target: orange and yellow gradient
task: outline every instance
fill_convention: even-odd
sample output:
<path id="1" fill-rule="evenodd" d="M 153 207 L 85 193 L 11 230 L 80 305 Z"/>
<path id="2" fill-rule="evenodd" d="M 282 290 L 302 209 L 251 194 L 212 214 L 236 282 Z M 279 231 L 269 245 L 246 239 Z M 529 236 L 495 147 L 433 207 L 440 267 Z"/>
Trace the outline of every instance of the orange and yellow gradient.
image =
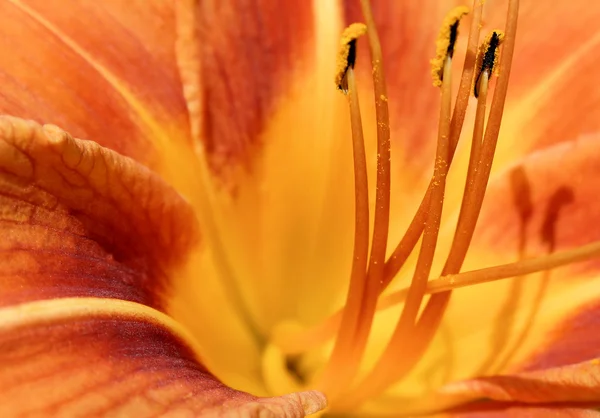
<path id="1" fill-rule="evenodd" d="M 533 0 L 475 0 L 472 5 L 440 0 L 414 1 L 322 0 L 312 2 L 155 0 L 66 1 L 0 0 L 0 81 L 0 129 L 0 416 L 303 416 L 323 410 L 326 416 L 396 417 L 429 414 L 547 416 L 552 413 L 587 414 L 600 403 L 599 266 L 600 231 L 594 226 L 600 213 L 600 102 L 589 80 L 600 58 L 599 8 L 579 0 L 541 10 Z M 563 34 L 550 48 L 548 32 Z"/>

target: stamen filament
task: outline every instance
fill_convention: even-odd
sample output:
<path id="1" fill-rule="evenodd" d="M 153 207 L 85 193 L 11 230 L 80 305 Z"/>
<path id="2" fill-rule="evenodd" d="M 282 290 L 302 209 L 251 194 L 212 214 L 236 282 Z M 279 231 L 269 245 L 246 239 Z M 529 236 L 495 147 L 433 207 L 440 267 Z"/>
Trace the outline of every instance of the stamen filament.
<path id="1" fill-rule="evenodd" d="M 478 77 L 479 91 L 476 113 L 473 131 L 470 157 L 468 167 L 464 191 L 453 242 L 448 260 L 451 260 L 455 253 L 459 247 L 459 240 L 463 235 L 468 233 L 470 227 L 475 225 L 464 225 L 468 220 L 465 219 L 467 208 L 474 208 L 476 204 L 474 200 L 476 197 L 474 191 L 476 178 L 479 166 L 485 122 L 487 96 L 489 81 L 489 72 L 485 71 Z"/>
<path id="2" fill-rule="evenodd" d="M 382 52 L 369 0 L 361 0 L 362 10 L 367 27 L 367 32 L 370 48 L 376 110 L 377 134 L 377 165 L 376 194 L 373 233 L 367 276 L 366 286 L 362 298 L 360 309 L 357 314 L 358 319 L 351 344 L 351 349 L 347 351 L 346 357 L 343 365 L 343 374 L 335 377 L 337 384 L 332 386 L 338 389 L 352 381 L 357 373 L 362 356 L 364 352 L 374 316 L 376 305 L 384 275 L 386 253 L 389 227 L 391 180 L 390 161 L 391 157 L 390 140 L 389 113 L 385 80 L 382 64 Z M 327 393 L 331 403 L 338 393 L 335 389 Z M 324 372 L 325 382 L 329 382 L 328 375 Z M 337 364 L 337 360 L 332 357 L 329 361 Z M 329 365 L 325 368 L 330 369 Z"/>
<path id="3" fill-rule="evenodd" d="M 452 59 L 448 57 L 443 69 L 442 93 L 438 141 L 429 210 L 423 235 L 423 239 L 417 263 L 407 298 L 406 304 L 402 313 L 397 330 L 404 336 L 415 323 L 417 314 L 423 298 L 430 272 L 437 243 L 442 212 L 448 166 L 446 158 L 448 154 L 448 142 L 451 114 L 451 73 Z"/>
<path id="4" fill-rule="evenodd" d="M 448 166 L 447 162 L 451 116 L 451 78 L 452 60 L 449 54 L 444 64 L 443 71 L 440 116 L 437 148 L 431 193 L 430 204 L 421 247 L 417 264 L 400 319 L 386 348 L 373 368 L 368 374 L 346 398 L 343 408 L 351 409 L 365 399 L 369 398 L 383 391 L 396 380 L 396 365 L 403 362 L 398 360 L 398 355 L 410 342 L 410 333 L 416 322 L 416 318 L 424 296 L 436 247 L 442 212 Z"/>
<path id="5" fill-rule="evenodd" d="M 536 280 L 536 276 L 531 274 L 575 263 L 586 261 L 600 256 L 600 240 L 574 249 L 566 250 L 520 261 L 456 274 L 451 274 L 428 281 L 425 294 L 435 294 L 480 284 L 521 276 L 527 279 Z M 311 329 L 299 334 L 275 336 L 274 342 L 283 352 L 290 355 L 302 353 L 323 344 L 332 337 L 340 326 L 344 310 L 342 309 L 329 317 L 317 327 Z M 410 288 L 406 287 L 384 296 L 380 298 L 377 307 L 377 311 L 383 311 L 405 301 Z"/>
<path id="6" fill-rule="evenodd" d="M 473 188 L 471 192 L 474 196 L 471 201 L 475 203 L 471 206 L 464 208 L 463 227 L 458 229 L 446 263 L 441 275 L 455 274 L 460 271 L 473 235 L 475 227 L 481 208 L 490 173 L 497 142 L 506 96 L 515 43 L 519 5 L 519 0 L 509 0 L 505 36 L 500 64 L 500 74 L 497 81 L 483 142 L 480 159 Z M 420 347 L 417 347 L 415 355 L 419 358 L 429 345 L 439 326 L 450 299 L 451 290 L 433 295 L 429 300 L 422 314 L 417 327 L 417 337 L 420 342 Z"/>
<path id="7" fill-rule="evenodd" d="M 378 35 L 373 17 L 369 0 L 361 0 L 362 11 L 367 25 L 367 36 L 369 41 L 373 70 L 374 93 L 376 109 L 377 135 L 377 167 L 375 216 L 371 255 L 369 262 L 369 276 L 370 282 L 375 283 L 377 288 L 383 274 L 389 226 L 391 182 L 391 171 L 390 166 L 391 154 L 389 113 L 386 84 L 382 63 L 382 53 Z"/>
<path id="8" fill-rule="evenodd" d="M 524 276 L 529 274 L 547 270 L 566 265 L 587 260 L 596 257 L 600 256 L 600 242 L 595 242 L 574 249 L 562 251 L 534 258 L 524 260 L 517 262 L 456 274 L 451 274 L 443 276 L 438 279 L 430 281 L 428 287 L 428 292 L 434 294 L 460 288 L 518 276 Z"/>
<path id="9" fill-rule="evenodd" d="M 349 353 L 352 353 L 352 343 L 360 312 L 360 308 L 363 298 L 367 277 L 366 273 L 369 244 L 369 216 L 367 166 L 364 139 L 356 81 L 352 63 L 346 72 L 345 77 L 351 120 L 351 125 L 353 145 L 355 195 L 355 231 L 353 261 L 351 274 L 350 285 L 346 301 L 346 308 L 343 313 L 340 330 L 329 362 L 323 373 L 321 385 L 328 389 L 329 396 L 336 388 L 335 382 L 348 379 L 351 371 L 345 367 Z"/>
<path id="10" fill-rule="evenodd" d="M 480 158 L 476 167 L 472 167 L 474 176 L 472 188 L 465 191 L 471 194 L 463 199 L 468 204 L 461 206 L 462 222 L 457 228 L 454 240 L 444 270 L 445 275 L 457 273 L 462 265 L 472 238 L 477 220 L 480 212 L 490 174 L 500 128 L 508 84 L 508 79 L 514 46 L 514 40 L 516 29 L 516 21 L 518 10 L 518 0 L 512 0 L 509 4 L 509 14 L 507 24 L 507 34 L 502 57 L 500 74 L 492 102 L 490 113 L 481 148 Z M 478 115 L 480 110 L 485 114 L 485 104 L 482 100 L 478 100 Z M 484 124 L 480 119 L 479 124 Z M 475 131 L 474 136 L 479 133 Z M 509 33 L 510 29 L 514 33 Z M 487 85 L 483 86 L 487 90 Z"/>
<path id="11" fill-rule="evenodd" d="M 374 226 L 368 272 L 368 284 L 361 314 L 363 320 L 357 330 L 356 338 L 358 357 L 362 355 L 367 336 L 370 330 L 373 314 L 384 273 L 389 226 L 391 182 L 391 153 L 390 134 L 389 111 L 384 71 L 382 65 L 383 60 L 381 47 L 369 0 L 361 0 L 361 6 L 367 27 L 367 34 L 369 42 L 373 71 L 372 69 L 376 110 L 377 136 L 377 163 L 376 196 L 374 219 Z"/>
<path id="12" fill-rule="evenodd" d="M 460 136 L 467 110 L 473 78 L 475 71 L 476 56 L 479 40 L 483 3 L 479 0 L 474 0 L 472 9 L 473 13 L 461 79 L 451 122 L 449 145 L 447 161 L 451 165 Z M 422 234 L 426 220 L 432 183 L 430 183 L 426 193 L 415 215 L 403 237 L 386 263 L 385 275 L 381 290 L 384 290 L 398 273 L 408 258 Z"/>
<path id="13" fill-rule="evenodd" d="M 480 34 L 483 5 L 485 3 L 480 0 L 474 0 L 472 8 L 472 19 L 469 33 L 467 46 L 459 88 L 456 99 L 455 106 L 451 123 L 450 152 L 448 159 L 449 163 L 451 162 L 459 140 L 467 110 L 472 82 L 475 72 L 476 57 Z"/>

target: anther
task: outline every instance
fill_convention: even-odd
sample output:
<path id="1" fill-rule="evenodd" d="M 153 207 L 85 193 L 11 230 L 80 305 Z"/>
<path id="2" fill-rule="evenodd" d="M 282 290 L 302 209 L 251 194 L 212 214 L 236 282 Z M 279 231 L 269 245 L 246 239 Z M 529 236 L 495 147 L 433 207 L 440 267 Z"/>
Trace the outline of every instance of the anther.
<path id="1" fill-rule="evenodd" d="M 345 29 L 341 37 L 340 44 L 340 49 L 337 58 L 337 63 L 335 77 L 335 82 L 338 89 L 347 94 L 348 90 L 348 85 L 346 77 L 349 68 L 354 68 L 356 57 L 356 41 L 358 38 L 366 33 L 367 29 L 366 25 L 362 23 L 353 23 Z"/>
<path id="2" fill-rule="evenodd" d="M 445 18 L 442 24 L 436 44 L 436 57 L 431 60 L 433 82 L 434 86 L 439 87 L 442 85 L 443 75 L 443 70 L 446 60 L 452 58 L 458 34 L 458 26 L 461 18 L 465 15 L 469 13 L 469 8 L 465 6 L 459 6 L 452 10 Z"/>
<path id="3" fill-rule="evenodd" d="M 487 73 L 488 77 L 492 74 L 494 67 L 498 60 L 499 54 L 499 46 L 502 42 L 504 38 L 504 32 L 496 30 L 489 34 L 479 48 L 479 52 L 477 57 L 476 66 L 479 70 L 474 85 L 474 94 L 476 98 L 479 96 L 480 81 L 483 73 Z"/>

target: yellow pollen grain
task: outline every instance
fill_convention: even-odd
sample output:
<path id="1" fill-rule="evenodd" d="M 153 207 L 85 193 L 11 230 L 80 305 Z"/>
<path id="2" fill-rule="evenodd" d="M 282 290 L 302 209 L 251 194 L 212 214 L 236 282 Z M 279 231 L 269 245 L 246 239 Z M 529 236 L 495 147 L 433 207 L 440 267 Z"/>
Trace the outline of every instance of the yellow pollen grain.
<path id="1" fill-rule="evenodd" d="M 499 48 L 503 41 L 505 36 L 503 31 L 497 30 L 493 30 L 488 34 L 480 45 L 477 54 L 475 65 L 477 76 L 473 78 L 473 82 L 471 91 L 475 91 L 475 88 L 479 89 L 479 82 L 481 74 L 485 71 L 492 72 L 499 59 Z M 489 63 L 484 63 L 484 60 L 490 47 L 492 38 L 496 35 L 498 39 L 498 44 L 495 46 L 493 60 L 490 67 Z M 498 75 L 498 70 L 496 70 L 494 74 Z M 488 77 L 492 76 L 488 73 Z"/>
<path id="2" fill-rule="evenodd" d="M 479 48 L 476 60 L 476 64 L 475 68 L 481 70 L 483 64 L 483 60 L 487 51 L 490 47 L 491 40 L 495 33 L 497 35 L 499 40 L 498 44 L 495 49 L 494 54 L 494 59 L 492 67 L 493 69 L 496 65 L 499 59 L 499 47 L 502 43 L 504 39 L 505 35 L 503 31 L 499 30 L 494 30 L 489 33 L 481 44 Z"/>
<path id="3" fill-rule="evenodd" d="M 350 51 L 350 45 L 352 41 L 354 41 L 366 33 L 367 29 L 366 25 L 362 23 L 353 23 L 346 28 L 343 32 L 340 41 L 340 48 L 337 56 L 337 60 L 335 76 L 335 83 L 338 88 L 343 85 L 343 81 L 349 66 L 348 60 Z"/>
<path id="4" fill-rule="evenodd" d="M 432 67 L 431 72 L 434 86 L 439 87 L 442 85 L 442 75 L 445 61 L 448 54 L 448 49 L 450 45 L 451 29 L 463 16 L 469 13 L 469 8 L 465 6 L 459 6 L 450 11 L 446 16 L 442 24 L 436 43 L 436 57 L 430 61 Z"/>

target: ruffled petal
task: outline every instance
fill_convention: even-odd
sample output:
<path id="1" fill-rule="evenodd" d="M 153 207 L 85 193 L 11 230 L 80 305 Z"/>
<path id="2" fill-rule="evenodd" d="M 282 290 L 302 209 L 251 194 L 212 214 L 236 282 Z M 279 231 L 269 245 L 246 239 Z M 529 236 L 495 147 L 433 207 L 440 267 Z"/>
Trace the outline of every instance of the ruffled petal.
<path id="1" fill-rule="evenodd" d="M 181 196 L 148 169 L 133 161 L 90 141 L 75 139 L 55 126 L 47 125 L 43 127 L 34 122 L 10 117 L 0 117 L 0 227 L 3 237 L 0 247 L 0 306 L 58 297 L 86 296 L 107 297 L 133 301 L 164 310 L 174 272 L 184 263 L 189 252 L 199 241 L 198 225 L 192 208 Z"/>
<path id="2" fill-rule="evenodd" d="M 124 155 L 134 157 L 138 162 L 158 168 L 165 149 L 176 143 L 185 146 L 190 146 L 188 118 L 175 56 L 176 23 L 172 2 L 159 0 L 96 2 L 81 0 L 70 0 L 57 3 L 32 0 L 2 0 L 2 12 L 0 16 L 0 48 L 7 52 L 0 59 L 0 74 L 3 89 L 0 93 L 0 112 L 33 119 L 41 123 L 54 123 L 69 131 L 76 137 L 92 139 Z"/>
<path id="3" fill-rule="evenodd" d="M 395 400 L 397 414 L 383 410 L 373 416 L 407 416 L 433 414 L 437 413 L 436 417 L 479 417 L 484 418 L 512 416 L 538 417 L 549 416 L 587 416 L 586 413 L 596 410 L 600 399 L 600 358 L 588 361 L 555 368 L 548 368 L 535 371 L 479 377 L 449 383 L 431 392 L 426 397 L 399 399 Z M 388 400 L 381 401 L 384 406 L 387 401 L 388 407 L 395 404 Z M 580 412 L 584 415 L 572 415 Z"/>
<path id="4" fill-rule="evenodd" d="M 588 403 L 600 401 L 600 360 L 596 360 L 555 368 L 545 369 L 537 371 L 520 373 L 512 375 L 501 375 L 477 378 L 459 382 L 454 382 L 440 389 L 440 393 L 446 396 L 462 397 L 466 400 L 476 400 L 481 399 L 505 402 L 519 402 L 532 404 L 573 403 L 577 402 Z"/>
<path id="5" fill-rule="evenodd" d="M 0 310 L 0 415 L 5 416 L 53 416 L 57 417 L 112 416 L 129 416 L 142 417 L 171 416 L 302 417 L 325 407 L 325 397 L 317 392 L 296 393 L 275 398 L 260 398 L 228 388 L 219 382 L 199 363 L 186 338 L 186 334 L 170 319 L 156 311 L 135 303 L 112 300 L 77 298 L 36 302 Z"/>
<path id="6" fill-rule="evenodd" d="M 466 412 L 454 412 L 447 414 L 440 414 L 440 417 L 465 418 L 545 418 L 549 417 L 556 418 L 596 418 L 598 415 L 598 411 L 592 408 L 561 405 L 552 407 L 552 406 L 545 407 L 541 406 L 531 406 L 515 404 L 499 404 L 495 403 L 492 405 L 467 408 L 461 408 L 458 410 Z"/>
<path id="7" fill-rule="evenodd" d="M 265 401 L 233 391 L 220 383 L 200 365 L 222 372 L 224 367 L 235 367 L 249 379 L 253 377 L 242 364 L 257 362 L 250 351 L 228 363 L 221 358 L 249 347 L 235 340 L 245 337 L 218 337 L 198 345 L 173 319 L 161 313 L 173 311 L 172 300 L 179 281 L 198 280 L 197 274 L 190 276 L 188 258 L 194 254 L 200 239 L 196 217 L 191 205 L 147 168 L 93 142 L 75 139 L 57 127 L 10 117 L 0 117 L 0 228 L 4 236 L 0 250 L 0 338 L 1 353 L 0 363 L 4 365 L 0 374 L 0 393 L 11 393 L 11 402 L 0 402 L 7 414 L 32 413 L 71 416 L 75 413 L 94 415 L 97 408 L 130 416 L 149 415 L 169 410 L 168 404 L 195 413 L 219 414 L 222 404 L 240 411 L 241 416 L 253 416 L 263 409 L 274 411 L 271 416 L 304 416 L 303 405 L 323 404 L 323 398 L 317 394 L 299 395 Z M 221 331 L 226 333 L 231 325 L 225 309 L 214 302 L 210 307 L 220 318 Z M 184 336 L 188 347 L 181 352 L 172 335 Z M 21 402 L 32 391 L 44 393 L 33 402 Z M 208 329 L 214 328 L 204 316 L 194 319 Z M 191 351 L 205 361 L 192 360 Z M 120 351 L 129 357 L 118 361 Z"/>

